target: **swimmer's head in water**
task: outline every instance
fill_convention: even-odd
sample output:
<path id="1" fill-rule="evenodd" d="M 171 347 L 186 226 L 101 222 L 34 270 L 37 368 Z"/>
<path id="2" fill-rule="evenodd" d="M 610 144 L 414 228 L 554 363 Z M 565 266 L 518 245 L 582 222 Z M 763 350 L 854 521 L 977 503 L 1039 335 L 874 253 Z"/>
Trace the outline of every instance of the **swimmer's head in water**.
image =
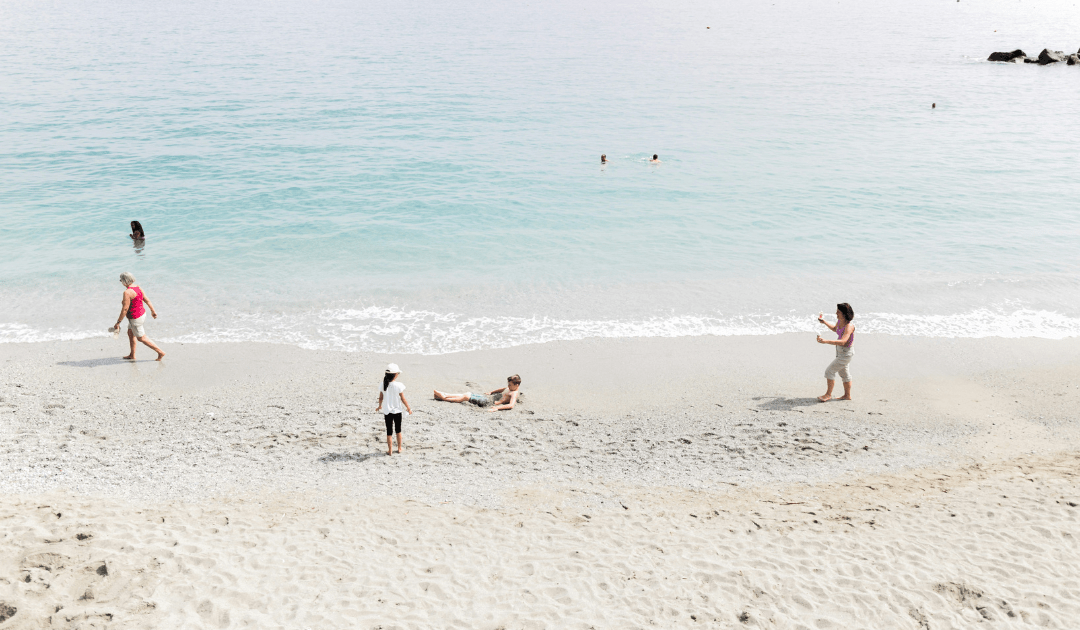
<path id="1" fill-rule="evenodd" d="M 656 161 L 657 159 L 658 161 L 658 156 L 659 155 L 655 154 L 652 156 L 652 160 Z"/>
<path id="2" fill-rule="evenodd" d="M 521 377 L 515 374 L 507 378 L 508 383 L 517 386 L 519 386 L 521 382 Z"/>
<path id="3" fill-rule="evenodd" d="M 128 272 L 124 272 L 120 274 L 120 280 L 126 287 L 135 284 L 136 281 L 134 276 Z"/>
<path id="4" fill-rule="evenodd" d="M 605 162 L 607 161 L 606 154 L 602 154 L 601 157 L 601 162 Z"/>
<path id="5" fill-rule="evenodd" d="M 139 221 L 131 221 L 132 236 L 145 236 L 145 233 Z"/>

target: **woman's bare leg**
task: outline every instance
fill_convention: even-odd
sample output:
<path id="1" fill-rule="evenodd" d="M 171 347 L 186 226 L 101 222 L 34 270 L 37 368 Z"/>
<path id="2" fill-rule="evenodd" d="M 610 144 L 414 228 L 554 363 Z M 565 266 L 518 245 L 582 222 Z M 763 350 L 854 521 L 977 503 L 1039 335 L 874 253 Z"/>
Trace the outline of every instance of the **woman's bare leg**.
<path id="1" fill-rule="evenodd" d="M 839 398 L 839 400 L 852 400 L 851 392 L 852 388 L 852 384 L 850 380 L 843 383 L 844 391 L 845 392 L 843 397 Z"/>
<path id="2" fill-rule="evenodd" d="M 832 399 L 832 394 L 834 389 L 835 383 L 835 379 L 827 379 L 827 392 L 823 396 L 819 396 L 818 400 L 822 402 L 826 402 Z"/>
<path id="3" fill-rule="evenodd" d="M 136 339 L 133 331 L 129 328 L 127 332 L 129 340 L 130 348 L 129 355 L 123 357 L 123 359 L 133 360 L 135 359 L 136 343 Z"/>
<path id="4" fill-rule="evenodd" d="M 391 435 L 387 435 L 386 437 L 388 448 L 387 454 L 391 456 L 392 456 L 393 440 L 393 436 Z"/>
<path id="5" fill-rule="evenodd" d="M 465 402 L 468 400 L 468 396 L 464 394 L 447 394 L 434 389 L 434 396 L 436 400 L 458 403 Z"/>
<path id="6" fill-rule="evenodd" d="M 403 452 L 402 435 L 400 432 L 396 434 L 397 438 L 398 452 L 399 454 Z"/>
<path id="7" fill-rule="evenodd" d="M 146 335 L 141 337 L 140 336 L 139 341 L 143 343 L 153 350 L 158 353 L 157 361 L 161 361 L 166 354 L 158 348 Z M 132 349 L 133 347 L 132 355 L 134 355 L 134 345 L 135 347 L 134 340 L 132 342 Z"/>

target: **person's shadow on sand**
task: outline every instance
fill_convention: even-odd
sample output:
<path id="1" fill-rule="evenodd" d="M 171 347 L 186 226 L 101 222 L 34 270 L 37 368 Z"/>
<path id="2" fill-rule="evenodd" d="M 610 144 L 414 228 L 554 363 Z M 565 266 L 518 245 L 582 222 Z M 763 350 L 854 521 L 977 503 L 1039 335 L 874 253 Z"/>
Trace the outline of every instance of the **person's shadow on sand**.
<path id="1" fill-rule="evenodd" d="M 57 365 L 74 367 L 91 368 L 124 363 L 132 363 L 139 362 L 116 357 L 108 357 L 110 358 L 87 359 L 76 361 L 66 361 L 58 362 Z"/>
<path id="2" fill-rule="evenodd" d="M 374 453 L 327 453 L 318 458 L 319 463 L 351 462 L 360 463 L 372 458 L 386 456 L 384 452 L 376 452 Z"/>
<path id="3" fill-rule="evenodd" d="M 763 397 L 753 398 L 758 401 L 766 401 L 759 404 L 758 408 L 764 410 L 790 410 L 798 407 L 815 406 L 822 404 L 818 399 L 813 397 L 797 398 L 774 397 L 768 400 Z"/>

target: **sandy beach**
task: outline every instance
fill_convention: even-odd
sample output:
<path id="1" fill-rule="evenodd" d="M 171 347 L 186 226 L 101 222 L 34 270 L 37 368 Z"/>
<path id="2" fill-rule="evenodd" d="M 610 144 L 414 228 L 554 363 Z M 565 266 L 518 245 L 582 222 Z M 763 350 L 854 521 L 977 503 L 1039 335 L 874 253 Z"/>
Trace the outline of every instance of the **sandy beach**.
<path id="1" fill-rule="evenodd" d="M 324 352 L 270 344 L 165 344 L 166 362 L 121 362 L 122 339 L 0 345 L 0 465 L 0 628 L 631 628 L 660 627 L 866 628 L 1069 627 L 1080 611 L 1080 527 L 1078 340 L 942 339 L 863 335 L 854 364 L 856 401 L 817 403 L 831 351 L 802 334 L 760 337 L 588 340 L 434 356 Z M 414 414 L 405 420 L 406 453 L 387 458 L 382 418 L 374 412 L 379 378 L 388 361 L 400 364 Z M 432 400 L 431 390 L 476 391 L 501 387 L 510 373 L 522 374 L 523 404 L 498 414 Z"/>

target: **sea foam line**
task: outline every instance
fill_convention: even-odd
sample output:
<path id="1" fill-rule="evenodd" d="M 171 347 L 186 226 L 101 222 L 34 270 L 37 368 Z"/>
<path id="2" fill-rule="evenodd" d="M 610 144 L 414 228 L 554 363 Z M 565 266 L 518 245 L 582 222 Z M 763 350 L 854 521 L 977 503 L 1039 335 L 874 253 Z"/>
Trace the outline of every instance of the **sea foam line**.
<path id="1" fill-rule="evenodd" d="M 294 344 L 305 348 L 416 354 L 437 354 L 590 338 L 609 338 L 764 335 L 825 330 L 813 317 L 768 314 L 725 317 L 690 315 L 657 316 L 633 320 L 606 319 L 588 320 L 545 317 L 467 316 L 420 310 L 373 307 L 361 309 L 324 309 L 300 317 L 279 315 L 250 315 L 239 317 L 234 324 L 175 337 L 173 341 L 192 342 L 264 341 Z M 1025 309 L 1003 312 L 981 309 L 960 314 L 927 316 L 911 314 L 865 313 L 856 319 L 861 332 L 946 338 L 1025 337 L 1056 339 L 1080 336 L 1080 319 L 1053 312 Z"/>
<path id="2" fill-rule="evenodd" d="M 310 349 L 415 354 L 438 354 L 591 338 L 609 338 L 768 335 L 797 332 L 828 332 L 811 316 L 761 314 L 736 316 L 670 315 L 628 320 L 610 319 L 585 320 L 547 317 L 473 316 L 385 307 L 370 307 L 361 309 L 321 309 L 299 314 L 235 313 L 224 325 L 171 325 L 165 321 L 153 324 L 165 333 L 159 340 L 163 343 L 203 343 L 264 342 L 288 344 Z M 967 313 L 935 315 L 864 313 L 856 318 L 859 332 L 946 338 L 981 338 L 985 337 L 1058 339 L 1080 336 L 1080 319 L 1045 310 L 1021 309 L 1007 312 L 981 308 Z M 74 340 L 109 336 L 106 332 L 52 328 L 41 330 L 19 323 L 0 323 L 0 343 Z"/>

